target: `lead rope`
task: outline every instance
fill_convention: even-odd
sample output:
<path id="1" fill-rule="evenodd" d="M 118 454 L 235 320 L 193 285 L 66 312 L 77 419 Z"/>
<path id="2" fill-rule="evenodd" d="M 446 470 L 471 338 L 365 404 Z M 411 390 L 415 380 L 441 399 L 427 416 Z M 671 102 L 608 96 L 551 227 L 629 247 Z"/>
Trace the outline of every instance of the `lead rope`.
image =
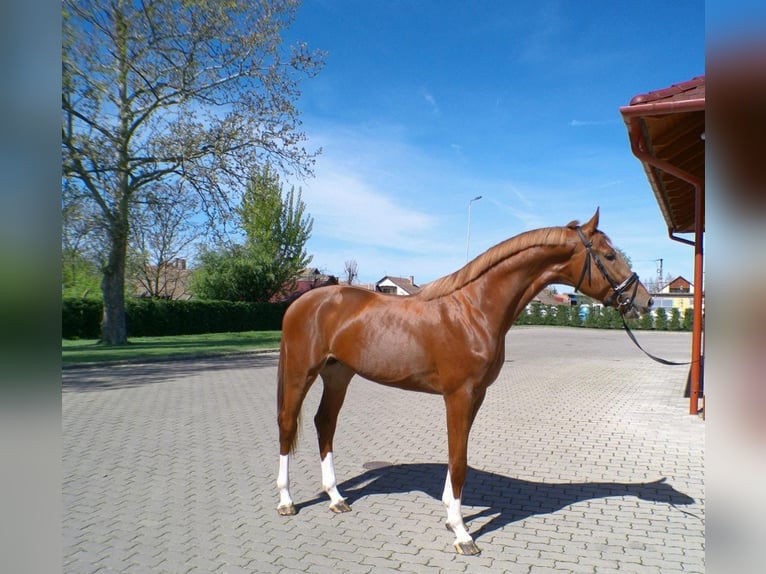
<path id="1" fill-rule="evenodd" d="M 681 365 L 687 365 L 691 364 L 691 361 L 683 362 L 676 362 L 661 358 L 651 354 L 642 347 L 639 343 L 626 322 L 624 317 L 622 317 L 622 321 L 626 332 L 635 345 L 650 358 L 659 363 L 666 365 L 676 366 Z"/>

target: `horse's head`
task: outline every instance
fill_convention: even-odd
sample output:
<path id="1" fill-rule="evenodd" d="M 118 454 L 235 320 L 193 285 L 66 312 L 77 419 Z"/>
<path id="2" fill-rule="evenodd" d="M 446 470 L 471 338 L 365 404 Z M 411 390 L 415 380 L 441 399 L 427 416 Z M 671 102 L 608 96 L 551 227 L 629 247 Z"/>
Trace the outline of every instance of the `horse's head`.
<path id="1" fill-rule="evenodd" d="M 652 304 L 651 296 L 625 261 L 620 252 L 616 250 L 607 236 L 597 229 L 599 217 L 599 208 L 588 222 L 580 226 L 574 221 L 567 226 L 576 231 L 579 239 L 573 261 L 582 261 L 582 267 L 575 285 L 576 289 L 595 299 L 615 308 L 627 317 L 635 317 L 640 313 L 647 313 Z"/>

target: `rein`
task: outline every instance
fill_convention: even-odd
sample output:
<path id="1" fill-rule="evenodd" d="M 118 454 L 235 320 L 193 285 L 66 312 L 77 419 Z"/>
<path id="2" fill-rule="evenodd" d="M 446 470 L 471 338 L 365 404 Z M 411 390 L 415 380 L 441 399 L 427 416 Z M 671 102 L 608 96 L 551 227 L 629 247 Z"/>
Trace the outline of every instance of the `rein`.
<path id="1" fill-rule="evenodd" d="M 603 301 L 609 307 L 613 301 L 617 300 L 617 308 L 621 313 L 621 317 L 625 331 L 634 344 L 652 360 L 665 365 L 684 365 L 691 364 L 691 361 L 685 362 L 675 362 L 664 359 L 651 354 L 642 347 L 629 327 L 624 317 L 623 308 L 628 309 L 632 305 L 636 295 L 639 281 L 638 275 L 634 272 L 618 285 L 608 273 L 599 257 L 592 252 L 592 242 L 587 239 L 578 225 L 576 230 L 586 249 L 586 255 L 583 269 L 575 289 L 578 291 L 586 274 L 591 283 L 591 259 L 612 288 L 614 292 Z M 632 292 L 626 299 L 625 292 L 632 284 L 633 288 Z"/>
<path id="2" fill-rule="evenodd" d="M 623 317 L 622 316 L 622 320 L 624 328 L 629 337 L 636 346 L 644 353 L 650 358 L 655 361 L 664 365 L 677 366 L 682 365 L 686 365 L 691 364 L 691 361 L 681 362 L 676 362 L 661 358 L 651 354 L 642 347 L 637 340 L 634 334 Z"/>

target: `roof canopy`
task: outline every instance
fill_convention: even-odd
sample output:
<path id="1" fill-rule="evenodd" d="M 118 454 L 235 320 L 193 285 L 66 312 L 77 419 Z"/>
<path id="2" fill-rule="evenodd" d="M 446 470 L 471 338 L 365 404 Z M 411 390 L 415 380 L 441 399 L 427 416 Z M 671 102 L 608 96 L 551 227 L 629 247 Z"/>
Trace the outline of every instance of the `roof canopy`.
<path id="1" fill-rule="evenodd" d="M 699 400 L 702 396 L 702 322 L 703 264 L 705 145 L 705 77 L 701 76 L 665 89 L 635 96 L 628 105 L 620 109 L 628 130 L 632 152 L 641 161 L 666 222 L 670 238 L 694 246 L 694 282 L 692 356 L 689 380 L 690 414 L 697 414 Z M 694 241 L 674 236 L 674 233 L 687 233 L 694 232 Z"/>
<path id="2" fill-rule="evenodd" d="M 635 96 L 628 106 L 621 107 L 620 111 L 626 124 L 633 152 L 641 161 L 670 233 L 690 233 L 695 231 L 695 187 L 704 187 L 705 163 L 705 76 L 700 76 L 688 81 L 673 85 L 667 88 Z"/>

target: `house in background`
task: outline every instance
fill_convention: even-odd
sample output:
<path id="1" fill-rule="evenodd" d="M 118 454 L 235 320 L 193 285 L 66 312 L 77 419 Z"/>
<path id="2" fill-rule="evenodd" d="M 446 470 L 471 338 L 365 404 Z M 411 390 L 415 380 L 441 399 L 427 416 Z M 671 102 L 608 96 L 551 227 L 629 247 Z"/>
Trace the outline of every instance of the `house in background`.
<path id="1" fill-rule="evenodd" d="M 370 291 L 376 291 L 376 284 L 372 283 L 354 283 L 350 285 L 353 286 L 353 287 Z M 345 285 L 349 285 L 347 281 L 342 281 L 341 284 Z"/>
<path id="2" fill-rule="evenodd" d="M 155 298 L 171 300 L 187 300 L 192 297 L 189 288 L 192 271 L 187 268 L 186 259 L 176 258 L 159 266 L 155 265 L 147 265 L 134 281 L 133 290 L 134 296 L 142 298 Z"/>
<path id="3" fill-rule="evenodd" d="M 284 289 L 279 293 L 271 298 L 270 302 L 290 302 L 295 300 L 307 291 L 320 287 L 339 284 L 338 278 L 332 275 L 323 274 L 318 268 L 307 268 L 302 270 L 295 282 L 287 288 Z"/>
<path id="4" fill-rule="evenodd" d="M 414 294 L 418 292 L 420 288 L 414 281 L 414 276 L 406 278 L 386 276 L 375 283 L 375 291 L 390 294 L 402 296 L 406 296 Z"/>
<path id="5" fill-rule="evenodd" d="M 652 293 L 653 305 L 653 309 L 664 308 L 667 312 L 672 308 L 677 308 L 683 313 L 687 309 L 693 308 L 694 285 L 681 276 L 678 276 L 667 284 L 658 292 Z"/>
<path id="6" fill-rule="evenodd" d="M 551 305 L 555 306 L 560 305 L 569 305 L 570 303 L 567 295 L 555 293 L 551 288 L 545 288 L 532 298 L 532 303 L 539 303 L 545 305 Z"/>
<path id="7" fill-rule="evenodd" d="M 693 285 L 687 280 L 683 276 L 678 276 L 665 286 L 662 290 L 662 292 L 673 293 L 693 293 Z"/>

